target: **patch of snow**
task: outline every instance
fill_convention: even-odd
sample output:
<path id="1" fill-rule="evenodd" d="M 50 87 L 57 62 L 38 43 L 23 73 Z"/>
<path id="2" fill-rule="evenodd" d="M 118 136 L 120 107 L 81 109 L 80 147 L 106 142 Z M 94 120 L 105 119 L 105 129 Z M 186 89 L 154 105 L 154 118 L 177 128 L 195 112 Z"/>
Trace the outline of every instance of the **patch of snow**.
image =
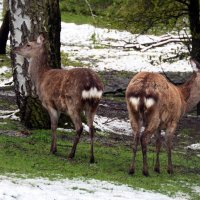
<path id="1" fill-rule="evenodd" d="M 18 109 L 13 111 L 7 110 L 0 110 L 0 119 L 9 119 L 7 118 L 14 120 L 20 120 L 20 119 L 16 114 L 20 111 Z"/>
<path id="2" fill-rule="evenodd" d="M 132 131 L 129 120 L 126 121 L 122 120 L 116 118 L 110 119 L 106 117 L 96 115 L 94 119 L 94 124 L 95 128 L 96 128 L 102 131 L 102 132 L 106 132 L 119 134 L 130 135 L 132 134 Z"/>
<path id="3" fill-rule="evenodd" d="M 3 87 L 7 85 L 8 83 L 10 86 L 10 83 L 13 84 L 13 77 L 10 77 L 9 79 L 5 77 L 3 77 L 1 78 L 0 79 L 0 87 Z M 1 66 L 3 67 L 0 67 L 0 75 L 2 75 L 3 76 L 5 73 L 10 72 L 12 71 L 10 67 L 5 66 Z"/>
<path id="4" fill-rule="evenodd" d="M 5 66 L 1 66 L 3 67 L 0 67 L 0 75 L 6 73 L 6 72 L 10 72 L 11 71 L 9 67 Z"/>
<path id="5" fill-rule="evenodd" d="M 121 120 L 117 118 L 113 118 L 113 119 L 97 115 L 95 115 L 94 122 L 94 127 L 98 130 L 102 132 L 111 133 L 113 133 L 121 135 L 132 135 L 132 131 L 129 120 L 125 121 L 126 120 Z M 75 130 L 73 129 L 57 128 L 57 130 L 64 132 L 71 132 Z M 89 128 L 86 123 L 82 123 L 83 127 L 83 129 L 85 132 L 89 132 Z M 143 127 L 141 131 L 145 129 Z M 1 115 L 1 111 L 0 113 Z"/>
<path id="6" fill-rule="evenodd" d="M 9 85 L 13 85 L 14 84 L 13 81 L 13 77 L 8 78 L 10 79 L 4 78 L 3 77 L 0 81 L 0 87 L 4 87 L 8 85 L 9 83 Z"/>
<path id="7" fill-rule="evenodd" d="M 58 131 L 67 132 L 72 132 L 73 130 L 74 129 L 69 129 L 61 128 L 57 128 Z"/>
<path id="8" fill-rule="evenodd" d="M 163 72 L 161 71 L 169 72 L 167 71 L 178 72 L 191 72 L 192 70 L 190 63 L 186 59 L 182 60 L 175 61 L 171 63 L 167 62 L 162 62 L 162 60 L 171 57 L 175 56 L 180 51 L 187 52 L 186 48 L 183 44 L 179 43 L 171 43 L 164 46 L 151 49 L 145 52 L 142 52 L 134 50 L 128 50 L 122 47 L 128 42 L 132 42 L 137 41 L 141 45 L 144 43 L 149 42 L 156 41 L 160 39 L 160 37 L 151 35 L 140 35 L 132 34 L 126 31 L 120 31 L 112 29 L 100 28 L 95 28 L 94 26 L 85 24 L 83 25 L 77 25 L 73 23 L 66 23 L 62 22 L 61 39 L 62 47 L 61 45 L 61 50 L 68 53 L 70 60 L 79 60 L 87 66 L 92 68 L 97 71 L 110 70 L 137 72 L 142 71 Z M 119 48 L 112 48 L 117 47 Z"/>
<path id="9" fill-rule="evenodd" d="M 111 200 L 109 199 L 118 200 L 136 200 L 140 199 L 147 200 L 170 200 L 174 199 L 178 200 L 178 197 L 173 198 L 157 193 L 139 190 L 136 190 L 126 185 L 118 185 L 105 181 L 91 180 L 71 179 L 73 180 L 66 179 L 58 181 L 52 181 L 45 179 L 40 178 L 36 179 L 25 179 L 13 178 L 5 176 L 0 176 L 0 199 L 13 200 L 11 199 L 24 200 L 34 199 L 41 200 L 52 200 L 56 199 L 63 200 L 67 199 L 82 200 L 89 200 L 93 199 L 100 200 Z"/>
<path id="10" fill-rule="evenodd" d="M 188 149 L 196 150 L 200 150 L 200 143 L 195 143 L 197 144 L 192 144 L 192 145 L 185 147 Z"/>
<path id="11" fill-rule="evenodd" d="M 13 83 L 13 77 L 8 78 L 2 77 L 4 78 L 0 78 L 0 87 L 3 87 L 10 83 L 14 84 Z M 2 75 L 8 72 L 11 72 L 12 71 L 10 67 L 5 66 L 1 66 L 3 67 L 0 67 L 0 75 Z"/>
<path id="12" fill-rule="evenodd" d="M 180 192 L 177 192 L 175 196 L 175 200 L 190 200 L 191 198 L 188 194 Z"/>
<path id="13" fill-rule="evenodd" d="M 192 188 L 195 193 L 199 193 L 200 195 L 200 186 L 195 186 Z"/>

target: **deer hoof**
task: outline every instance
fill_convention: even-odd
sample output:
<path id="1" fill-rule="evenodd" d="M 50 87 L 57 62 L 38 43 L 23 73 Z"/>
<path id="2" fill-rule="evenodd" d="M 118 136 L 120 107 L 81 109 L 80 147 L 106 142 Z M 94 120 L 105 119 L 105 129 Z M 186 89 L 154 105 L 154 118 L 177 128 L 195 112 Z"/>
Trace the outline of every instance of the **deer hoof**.
<path id="1" fill-rule="evenodd" d="M 51 148 L 50 151 L 50 153 L 55 154 L 57 152 L 57 148 Z"/>
<path id="2" fill-rule="evenodd" d="M 135 169 L 134 168 L 130 168 L 128 173 L 130 174 L 128 175 L 133 175 L 135 173 Z"/>
<path id="3" fill-rule="evenodd" d="M 154 170 L 156 173 L 160 173 L 160 168 L 156 167 L 155 166 Z"/>
<path id="4" fill-rule="evenodd" d="M 173 172 L 174 174 L 173 169 L 169 169 L 167 170 L 168 174 L 171 174 L 172 176 Z"/>
<path id="5" fill-rule="evenodd" d="M 68 157 L 68 160 L 73 160 L 74 156 L 74 154 L 70 153 Z"/>
<path id="6" fill-rule="evenodd" d="M 147 177 L 149 176 L 149 175 L 148 171 L 144 171 L 143 169 L 143 175 Z"/>
<path id="7" fill-rule="evenodd" d="M 91 157 L 90 160 L 90 164 L 93 164 L 95 161 L 94 157 Z"/>

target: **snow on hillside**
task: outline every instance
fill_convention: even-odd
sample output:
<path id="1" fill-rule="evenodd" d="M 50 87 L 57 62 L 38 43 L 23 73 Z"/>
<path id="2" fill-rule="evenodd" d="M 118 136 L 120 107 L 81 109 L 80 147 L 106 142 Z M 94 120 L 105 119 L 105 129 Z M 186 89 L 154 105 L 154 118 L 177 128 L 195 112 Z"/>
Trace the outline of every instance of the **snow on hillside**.
<path id="1" fill-rule="evenodd" d="M 109 70 L 128 71 L 136 72 L 143 71 L 151 71 L 156 72 L 169 71 L 178 72 L 192 71 L 190 64 L 187 60 L 180 60 L 170 63 L 164 63 L 160 60 L 175 56 L 178 51 L 187 52 L 186 47 L 179 43 L 173 43 L 160 47 L 143 52 L 137 51 L 132 49 L 128 50 L 123 48 L 126 43 L 124 42 L 134 42 L 135 40 L 141 45 L 144 43 L 160 40 L 158 36 L 146 35 L 142 35 L 140 36 L 132 34 L 126 31 L 121 31 L 109 29 L 96 28 L 91 25 L 78 25 L 71 23 L 66 23 L 62 22 L 61 41 L 62 45 L 60 49 L 69 54 L 70 59 L 74 60 L 78 60 L 86 65 L 91 67 L 97 71 Z"/>
<path id="2" fill-rule="evenodd" d="M 100 200 L 136 200 L 140 199 L 145 200 L 179 200 L 183 200 L 187 198 L 183 196 L 172 198 L 162 194 L 138 190 L 135 190 L 125 185 L 118 185 L 104 181 L 93 180 L 89 180 L 85 181 L 80 179 L 75 179 L 71 180 L 67 179 L 58 181 L 50 181 L 46 179 L 23 179 L 11 178 L 4 176 L 0 176 L 0 199 L 10 200 L 14 199 L 21 200 L 30 200 L 34 199 L 41 200 L 64 200 L 68 199 L 79 200 L 93 200 L 91 199 Z"/>

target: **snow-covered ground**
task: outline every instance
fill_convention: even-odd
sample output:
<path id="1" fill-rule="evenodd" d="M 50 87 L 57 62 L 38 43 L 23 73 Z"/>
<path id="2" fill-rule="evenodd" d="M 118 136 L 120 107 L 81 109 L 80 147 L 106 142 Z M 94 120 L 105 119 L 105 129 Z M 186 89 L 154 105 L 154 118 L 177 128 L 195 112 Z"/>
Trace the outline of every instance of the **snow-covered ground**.
<path id="1" fill-rule="evenodd" d="M 200 143 L 195 143 L 197 144 L 192 144 L 192 145 L 185 147 L 188 149 L 196 150 L 200 150 Z"/>
<path id="2" fill-rule="evenodd" d="M 154 49 L 150 49 L 144 52 L 138 51 L 132 49 L 128 50 L 123 48 L 126 43 L 124 42 L 132 42 L 137 41 L 140 45 L 161 39 L 157 36 L 147 35 L 139 35 L 132 34 L 126 31 L 119 31 L 117 30 L 97 28 L 91 25 L 83 24 L 85 25 L 78 25 L 71 23 L 66 23 L 62 22 L 61 41 L 62 45 L 60 49 L 68 54 L 70 59 L 79 61 L 83 63 L 87 66 L 91 67 L 97 71 L 112 70 L 137 72 L 142 71 L 148 71 L 159 72 L 166 71 L 179 72 L 192 71 L 190 64 L 186 59 L 177 61 L 170 63 L 165 63 L 161 60 L 171 57 L 175 56 L 180 51 L 187 52 L 186 48 L 183 44 L 177 43 L 173 43 L 166 45 L 162 47 L 158 47 Z"/>
<path id="3" fill-rule="evenodd" d="M 17 116 L 16 115 L 17 112 L 18 114 L 19 110 L 0 110 L 0 119 L 9 119 L 7 118 L 14 120 L 19 120 L 19 117 Z"/>
<path id="4" fill-rule="evenodd" d="M 118 185 L 104 181 L 92 180 L 88 180 L 74 179 L 72 180 L 66 179 L 58 181 L 52 181 L 45 179 L 26 179 L 12 178 L 5 176 L 0 176 L 0 199 L 5 200 L 14 200 L 12 199 L 21 200 L 30 200 L 34 199 L 41 200 L 64 200 L 68 199 L 79 200 L 93 200 L 91 199 L 100 200 L 136 200 L 140 199 L 145 200 L 182 200 L 187 199 L 187 196 L 181 195 L 171 198 L 167 196 L 162 194 L 145 191 L 139 190 L 135 190 L 132 188 L 125 185 Z"/>
<path id="5" fill-rule="evenodd" d="M 131 135 L 132 131 L 129 120 L 125 121 L 126 120 L 121 120 L 117 118 L 110 119 L 106 117 L 96 115 L 94 120 L 94 124 L 95 128 L 96 128 L 104 132 L 114 133 L 122 135 Z"/>
<path id="6" fill-rule="evenodd" d="M 8 78 L 4 77 L 4 74 L 9 73 L 11 73 L 11 68 L 6 66 L 2 66 L 1 68 L 0 66 L 0 87 L 4 87 L 5 86 L 9 83 L 12 83 L 13 81 L 13 77 Z"/>

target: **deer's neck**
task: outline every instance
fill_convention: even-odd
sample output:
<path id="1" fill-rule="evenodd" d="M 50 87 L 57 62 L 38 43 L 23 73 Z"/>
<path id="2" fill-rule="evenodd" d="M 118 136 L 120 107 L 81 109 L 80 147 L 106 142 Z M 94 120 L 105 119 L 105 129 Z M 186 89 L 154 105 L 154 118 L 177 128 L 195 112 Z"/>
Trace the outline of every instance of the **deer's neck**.
<path id="1" fill-rule="evenodd" d="M 200 73 L 194 73 L 189 81 L 188 81 L 182 85 L 180 87 L 181 92 L 186 102 L 186 112 L 190 111 L 191 109 L 197 105 L 200 100 Z"/>
<path id="2" fill-rule="evenodd" d="M 48 64 L 48 56 L 46 52 L 44 52 L 39 55 L 35 56 L 30 59 L 29 68 L 29 74 L 32 82 L 36 88 L 37 90 L 38 84 L 39 86 L 41 79 L 42 81 L 42 77 L 46 71 L 48 71 L 50 68 Z"/>

